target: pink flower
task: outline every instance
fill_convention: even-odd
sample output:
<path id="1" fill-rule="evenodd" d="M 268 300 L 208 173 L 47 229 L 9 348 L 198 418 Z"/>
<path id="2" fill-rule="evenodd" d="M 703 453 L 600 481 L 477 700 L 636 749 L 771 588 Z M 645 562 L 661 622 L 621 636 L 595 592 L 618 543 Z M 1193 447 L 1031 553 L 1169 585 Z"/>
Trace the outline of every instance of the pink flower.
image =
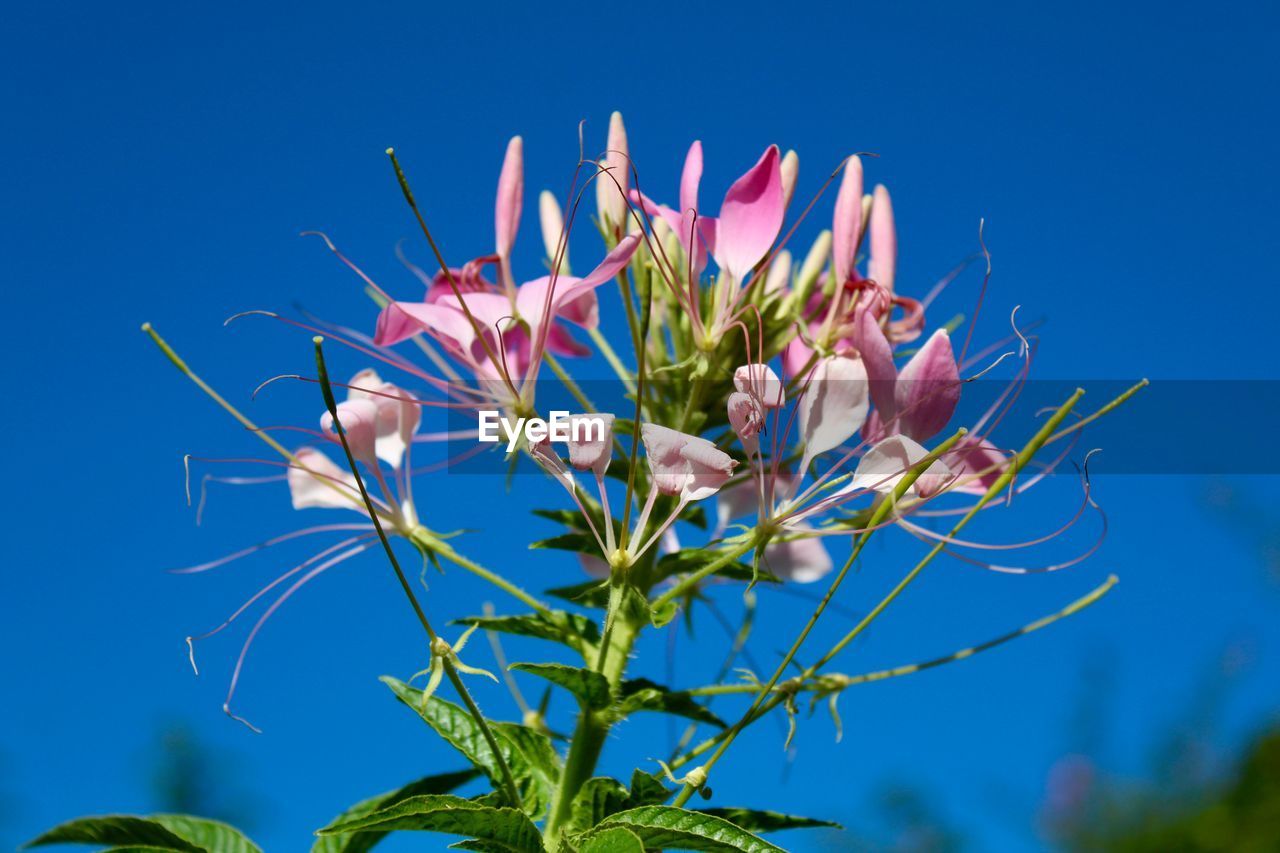
<path id="1" fill-rule="evenodd" d="M 593 271 L 581 278 L 558 274 L 537 278 L 515 287 L 509 261 L 521 218 L 523 187 L 523 147 L 519 136 L 509 142 L 500 177 L 495 205 L 495 255 L 472 260 L 460 269 L 439 272 L 431 279 L 422 302 L 391 301 L 379 315 L 373 342 L 380 346 L 391 346 L 421 333 L 431 338 L 480 380 L 505 379 L 513 384 L 535 376 L 545 350 L 565 356 L 585 356 L 590 352 L 568 334 L 568 324 L 594 330 L 600 321 L 595 288 L 623 271 L 640 242 L 638 236 L 625 236 Z M 501 287 L 486 279 L 482 270 L 495 264 Z"/>
<path id="2" fill-rule="evenodd" d="M 887 493 L 894 491 L 908 471 L 923 461 L 930 452 L 922 446 L 904 435 L 893 435 L 879 441 L 865 452 L 860 460 L 849 485 L 843 491 L 866 490 Z M 908 491 L 926 499 L 940 491 L 956 477 L 949 467 L 940 460 L 936 460 L 920 475 Z"/>
<path id="3" fill-rule="evenodd" d="M 758 436 L 764 428 L 765 419 L 762 407 L 756 398 L 746 392 L 738 391 L 729 395 L 727 403 L 727 414 L 731 425 L 749 456 L 756 454 L 759 449 Z"/>
<path id="4" fill-rule="evenodd" d="M 625 222 L 628 210 L 627 203 L 630 165 L 626 132 L 621 113 L 616 111 L 610 117 L 606 154 L 601 164 L 609 173 L 597 175 L 595 180 L 597 211 L 601 222 L 613 228 L 621 228 Z"/>

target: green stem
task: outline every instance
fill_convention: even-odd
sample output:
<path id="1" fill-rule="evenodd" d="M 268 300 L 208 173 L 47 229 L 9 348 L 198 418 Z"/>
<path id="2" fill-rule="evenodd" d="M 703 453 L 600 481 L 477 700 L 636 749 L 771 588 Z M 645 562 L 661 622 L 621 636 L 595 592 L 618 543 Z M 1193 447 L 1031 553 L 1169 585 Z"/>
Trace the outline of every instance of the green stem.
<path id="1" fill-rule="evenodd" d="M 440 556 L 490 583 L 543 615 L 548 615 L 551 611 L 548 606 L 520 587 L 493 571 L 465 557 L 425 528 L 419 527 L 413 532 L 413 540 L 415 544 Z"/>
<path id="2" fill-rule="evenodd" d="M 544 836 L 548 853 L 557 853 L 560 847 L 563 828 L 571 816 L 573 802 L 582 786 L 594 773 L 613 721 L 608 711 L 598 712 L 585 707 L 581 711 L 571 741 L 570 749 L 548 815 Z M 615 691 L 619 687 L 633 646 L 642 626 L 619 614 L 614 617 L 615 626 L 607 642 L 602 643 L 605 653 L 601 671 Z"/>
<path id="3" fill-rule="evenodd" d="M 629 392 L 635 393 L 636 389 L 635 382 L 608 341 L 598 328 L 588 329 L 589 336 Z"/>

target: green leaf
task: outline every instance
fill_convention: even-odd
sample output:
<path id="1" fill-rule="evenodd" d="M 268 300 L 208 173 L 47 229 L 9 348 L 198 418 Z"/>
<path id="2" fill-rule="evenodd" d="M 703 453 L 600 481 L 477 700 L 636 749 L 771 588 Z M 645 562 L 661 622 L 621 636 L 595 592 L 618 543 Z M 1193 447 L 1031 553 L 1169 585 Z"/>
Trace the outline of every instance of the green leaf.
<path id="1" fill-rule="evenodd" d="M 362 817 L 411 797 L 424 794 L 444 794 L 477 777 L 481 771 L 468 769 L 451 773 L 428 776 L 397 789 L 362 801 L 349 808 L 330 822 L 331 824 L 349 821 Z M 311 848 L 311 853 L 366 853 L 385 837 L 385 833 L 368 831 L 349 835 L 328 835 L 318 838 Z"/>
<path id="2" fill-rule="evenodd" d="M 28 847 L 66 843 L 104 844 L 135 850 L 176 851 L 183 853 L 261 853 L 261 849 L 233 827 L 217 821 L 184 815 L 159 814 L 149 816 L 113 815 L 81 818 L 59 825 L 24 845 Z"/>
<path id="3" fill-rule="evenodd" d="M 754 832 L 769 832 L 800 828 L 843 828 L 838 823 L 822 820 L 785 814 L 773 811 L 738 808 L 708 808 L 697 810 L 702 813 L 719 817 L 743 829 Z"/>
<path id="4" fill-rule="evenodd" d="M 606 777 L 594 777 L 585 781 L 574 799 L 568 829 L 572 833 L 588 830 L 610 815 L 627 808 L 628 790 L 618 780 Z"/>
<path id="5" fill-rule="evenodd" d="M 560 772 L 559 759 L 547 735 L 517 724 L 491 722 L 490 726 L 502 755 L 515 779 L 525 810 L 532 815 L 539 815 L 546 807 L 558 781 Z M 496 789 L 501 785 L 501 773 L 495 756 L 477 723 L 466 710 L 435 695 L 431 696 L 424 707 L 421 698 L 422 692 L 394 678 L 384 676 L 381 680 L 388 685 L 401 701 L 416 712 L 437 733 L 487 776 Z"/>
<path id="6" fill-rule="evenodd" d="M 686 692 L 674 691 L 646 679 L 634 679 L 623 682 L 621 689 L 622 697 L 619 707 L 623 715 L 641 711 L 658 711 L 688 718 L 725 729 L 728 725 Z"/>
<path id="7" fill-rule="evenodd" d="M 662 804 L 673 794 L 666 787 L 661 776 L 638 769 L 633 771 L 630 783 L 628 802 L 628 807 L 633 807 Z"/>
<path id="8" fill-rule="evenodd" d="M 612 815 L 600 824 L 584 841 L 616 826 L 625 827 L 640 838 L 645 847 L 681 850 L 706 851 L 713 853 L 786 853 L 782 849 L 719 817 L 669 806 L 645 806 Z"/>
<path id="9" fill-rule="evenodd" d="M 601 710 L 607 707 L 612 700 L 609 682 L 602 674 L 583 668 L 554 663 L 514 663 L 508 669 L 529 673 L 545 679 L 568 690 L 576 696 L 583 705 L 593 710 Z"/>
<path id="10" fill-rule="evenodd" d="M 609 582 L 593 580 L 578 584 L 546 590 L 547 594 L 585 607 L 603 609 L 607 607 L 609 595 Z"/>
<path id="11" fill-rule="evenodd" d="M 645 853 L 645 847 L 640 837 L 625 827 L 617 826 L 591 835 L 579 849 L 579 853 Z"/>
<path id="12" fill-rule="evenodd" d="M 600 640 L 599 628 L 596 622 L 583 615 L 556 610 L 545 614 L 535 613 L 512 616 L 470 617 L 455 620 L 453 624 L 468 625 L 479 625 L 482 629 L 558 642 L 584 654 L 594 649 Z"/>
<path id="13" fill-rule="evenodd" d="M 588 532 L 575 531 L 562 534 L 546 539 L 533 542 L 529 545 L 529 549 L 547 549 L 562 550 L 580 553 L 585 553 L 600 557 L 600 547 L 593 535 Z"/>
<path id="14" fill-rule="evenodd" d="M 486 806 L 453 795 L 418 795 L 357 818 L 336 823 L 318 831 L 324 835 L 371 831 L 384 832 L 396 830 L 423 830 L 470 836 L 493 846 L 489 849 L 506 853 L 540 853 L 544 850 L 538 829 L 525 814 L 515 809 Z"/>

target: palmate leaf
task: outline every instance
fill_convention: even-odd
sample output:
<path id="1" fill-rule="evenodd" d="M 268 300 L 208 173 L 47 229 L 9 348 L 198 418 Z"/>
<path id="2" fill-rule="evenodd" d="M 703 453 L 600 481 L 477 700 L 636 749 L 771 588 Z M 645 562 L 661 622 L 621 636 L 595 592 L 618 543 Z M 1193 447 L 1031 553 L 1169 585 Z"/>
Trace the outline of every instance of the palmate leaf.
<path id="1" fill-rule="evenodd" d="M 233 827 L 218 821 L 184 815 L 159 814 L 150 816 L 112 815 L 81 818 L 59 825 L 26 844 L 25 848 L 54 844 L 75 843 L 110 845 L 117 849 L 141 851 L 178 851 L 182 853 L 261 853 L 261 849 Z"/>
<path id="2" fill-rule="evenodd" d="M 840 823 L 786 814 L 772 811 L 741 808 L 707 808 L 697 810 L 704 814 L 712 815 L 724 819 L 743 829 L 754 832 L 769 832 L 802 828 L 832 828 L 841 829 Z"/>
<path id="3" fill-rule="evenodd" d="M 588 532 L 581 532 L 575 531 L 561 534 L 547 539 L 535 541 L 529 545 L 529 549 L 549 549 L 591 554 L 600 557 L 600 548 L 594 537 Z"/>
<path id="4" fill-rule="evenodd" d="M 524 809 L 531 815 L 540 815 L 549 802 L 560 775 L 559 758 L 547 735 L 518 724 L 490 722 L 490 727 L 506 762 L 517 784 Z M 466 710 L 434 695 L 423 705 L 422 692 L 394 678 L 383 676 L 382 681 L 387 684 L 401 701 L 416 712 L 437 733 L 487 776 L 496 789 L 501 783 L 501 774 L 496 757 L 476 722 Z"/>
<path id="5" fill-rule="evenodd" d="M 685 692 L 674 691 L 646 679 L 634 679 L 623 682 L 621 689 L 622 697 L 619 703 L 619 710 L 624 715 L 639 711 L 658 711 L 684 717 L 722 728 L 728 727 L 726 723 L 702 705 L 698 703 L 694 697 Z"/>
<path id="6" fill-rule="evenodd" d="M 589 837 L 579 849 L 579 853 L 645 853 L 645 847 L 640 837 L 625 827 L 617 826 L 602 831 Z"/>
<path id="7" fill-rule="evenodd" d="M 609 585 L 607 581 L 599 581 L 593 580 L 577 584 L 545 590 L 547 594 L 573 603 L 583 607 L 602 609 L 607 608 L 609 596 Z"/>
<path id="8" fill-rule="evenodd" d="M 488 845 L 485 849 L 510 853 L 540 853 L 544 850 L 538 829 L 523 812 L 510 808 L 496 808 L 451 795 L 418 795 L 366 815 L 332 824 L 318 831 L 320 835 L 345 834 L 371 831 L 382 832 L 401 830 L 433 831 L 474 837 Z"/>
<path id="9" fill-rule="evenodd" d="M 633 773 L 630 781 L 628 801 L 628 808 L 664 803 L 673 793 L 665 785 L 661 776 L 636 769 Z"/>
<path id="10" fill-rule="evenodd" d="M 466 617 L 452 622 L 461 625 L 476 625 L 486 630 L 559 642 L 586 656 L 596 647 L 600 640 L 599 628 L 596 622 L 580 614 L 554 610 L 545 614 L 535 613 L 510 616 L 494 616 Z"/>
<path id="11" fill-rule="evenodd" d="M 612 700 L 609 682 L 602 674 L 588 669 L 555 663 L 514 663 L 508 669 L 529 673 L 545 679 L 568 690 L 576 696 L 583 705 L 593 710 L 601 710 L 607 707 Z"/>
<path id="12" fill-rule="evenodd" d="M 480 775 L 480 770 L 468 769 L 451 773 L 428 776 L 397 789 L 362 801 L 349 808 L 329 823 L 334 824 L 351 821 L 392 805 L 413 796 L 428 794 L 442 794 L 447 793 Z M 364 831 L 359 833 L 328 835 L 319 837 L 311 849 L 312 853 L 366 853 L 385 837 L 386 832 Z"/>
<path id="13" fill-rule="evenodd" d="M 607 777 L 593 777 L 584 783 L 573 801 L 570 820 L 567 828 L 570 833 L 585 831 L 595 826 L 607 817 L 628 807 L 628 789 L 617 780 Z"/>
<path id="14" fill-rule="evenodd" d="M 782 849 L 751 833 L 719 817 L 669 806 L 645 806 L 618 813 L 607 818 L 592 830 L 579 837 L 581 847 L 586 845 L 592 838 L 616 827 L 626 828 L 640 839 L 645 847 L 677 850 L 708 851 L 712 853 L 786 853 Z"/>

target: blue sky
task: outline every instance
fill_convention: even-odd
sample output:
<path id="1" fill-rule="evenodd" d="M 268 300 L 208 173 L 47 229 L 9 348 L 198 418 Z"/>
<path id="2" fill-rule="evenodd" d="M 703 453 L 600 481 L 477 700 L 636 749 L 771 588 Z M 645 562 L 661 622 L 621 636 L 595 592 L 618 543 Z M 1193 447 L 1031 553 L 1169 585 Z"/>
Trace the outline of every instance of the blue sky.
<path id="1" fill-rule="evenodd" d="M 802 3 L 597 6 L 377 4 L 29 4 L 9 10 L 0 42 L 9 130 L 0 139 L 7 331 L 0 343 L 11 380 L 0 672 L 0 847 L 76 813 L 151 809 L 145 756 L 159 726 L 179 718 L 235 766 L 235 785 L 264 798 L 253 833 L 269 850 L 291 850 L 346 803 L 458 762 L 389 698 L 374 676 L 420 668 L 421 644 L 384 567 L 372 554 L 302 593 L 265 631 L 251 659 L 238 705 L 266 730 L 254 737 L 219 711 L 237 641 L 228 637 L 204 646 L 205 675 L 192 678 L 180 638 L 218 622 L 279 564 L 266 560 L 191 579 L 161 570 L 215 556 L 292 526 L 285 496 L 268 488 L 216 491 L 201 529 L 181 498 L 181 454 L 254 454 L 253 440 L 209 405 L 146 345 L 137 324 L 153 321 L 209 379 L 240 403 L 265 376 L 309 369 L 308 339 L 263 321 L 224 330 L 220 321 L 239 310 L 293 305 L 370 328 L 374 313 L 351 276 L 301 230 L 323 229 L 387 287 L 416 292 L 392 254 L 397 240 L 416 236 L 381 151 L 397 146 L 451 258 L 470 258 L 490 248 L 492 191 L 506 138 L 525 135 L 528 197 L 520 260 L 538 263 L 533 191 L 566 186 L 576 155 L 579 120 L 598 147 L 611 109 L 625 112 L 634 154 L 650 187 L 673 188 L 688 141 L 702 138 L 708 159 L 705 197 L 713 198 L 772 141 L 801 152 L 801 194 L 851 151 L 876 151 L 867 175 L 892 187 L 900 229 L 900 286 L 919 293 L 974 249 L 980 217 L 997 265 L 981 334 L 1000 335 L 1011 307 L 1048 320 L 1037 371 L 1054 379 L 1276 379 L 1272 329 L 1277 309 L 1277 14 L 1258 5 L 1184 11 L 1164 4 L 937 7 Z M 1221 742 L 1235 744 L 1280 708 L 1280 592 L 1256 544 L 1276 529 L 1277 481 L 1259 476 L 1230 482 L 1250 511 L 1209 509 L 1203 477 L 1110 475 L 1097 482 L 1112 528 L 1100 555 L 1078 571 L 1028 579 L 995 576 L 944 563 L 877 627 L 847 669 L 876 668 L 952 650 L 1035 618 L 1117 572 L 1122 585 L 1101 607 L 994 654 L 845 697 L 845 741 L 835 749 L 823 714 L 801 726 L 798 757 L 783 783 L 779 731 L 765 724 L 726 760 L 716 799 L 830 816 L 857 827 L 873 819 L 872 794 L 888 779 L 916 783 L 984 849 L 1027 849 L 1048 766 L 1073 745 L 1072 722 L 1092 662 L 1106 660 L 1114 686 L 1104 708 L 1108 760 L 1120 773 L 1141 773 L 1155 738 L 1178 717 L 1227 648 L 1248 652 L 1222 711 Z M 526 510 L 562 502 L 547 484 L 522 483 L 509 494 L 487 478 L 454 477 L 422 490 L 435 529 L 478 528 L 464 549 L 536 588 L 577 580 L 577 568 L 523 544 L 551 529 Z M 904 537 L 886 537 L 844 600 L 855 609 L 887 587 L 916 550 Z M 1248 417 L 1188 431 L 1173 410 L 1165 424 L 1136 420 L 1198 454 L 1228 449 L 1254 426 Z M 489 594 L 454 571 L 432 579 L 428 607 L 439 620 L 474 612 Z M 994 535 L 1044 529 L 1074 498 L 1074 485 L 1054 482 Z M 266 422 L 308 422 L 319 413 L 313 389 L 281 387 L 251 407 Z M 766 661 L 789 639 L 804 603 L 773 594 L 754 651 Z M 666 726 L 636 721 L 609 747 L 608 768 L 625 774 Z M 949 292 L 934 317 L 968 310 L 979 280 L 969 274 Z M 661 643 L 649 643 L 641 669 L 661 678 Z M 503 693 L 480 689 L 485 707 L 511 713 Z"/>

